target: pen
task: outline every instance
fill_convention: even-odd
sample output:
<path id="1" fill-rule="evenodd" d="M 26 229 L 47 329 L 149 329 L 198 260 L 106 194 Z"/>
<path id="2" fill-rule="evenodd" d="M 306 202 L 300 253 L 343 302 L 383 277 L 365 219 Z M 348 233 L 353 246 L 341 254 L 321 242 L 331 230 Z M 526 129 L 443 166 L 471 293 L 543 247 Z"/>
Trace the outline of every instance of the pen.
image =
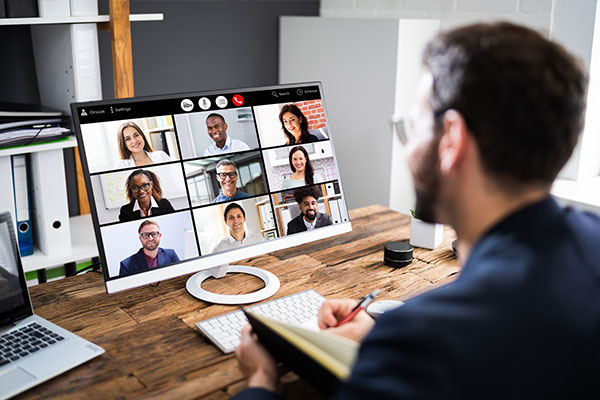
<path id="1" fill-rule="evenodd" d="M 378 288 L 371 293 L 363 297 L 359 302 L 346 317 L 339 322 L 336 326 L 337 327 L 341 326 L 346 323 L 352 320 L 359 312 L 367 307 L 374 299 L 379 293 Z"/>

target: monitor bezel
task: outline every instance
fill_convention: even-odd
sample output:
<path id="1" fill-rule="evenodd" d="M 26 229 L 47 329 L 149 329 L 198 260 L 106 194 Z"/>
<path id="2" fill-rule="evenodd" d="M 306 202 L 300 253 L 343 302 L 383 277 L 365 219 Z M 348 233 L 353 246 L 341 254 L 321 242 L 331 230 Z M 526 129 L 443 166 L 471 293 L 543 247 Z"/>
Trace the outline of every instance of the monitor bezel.
<path id="1" fill-rule="evenodd" d="M 110 277 L 100 228 L 100 224 L 84 145 L 79 145 L 80 156 L 93 224 L 106 290 L 110 294 L 157 282 L 206 270 L 215 269 L 226 264 L 231 264 L 249 258 L 323 239 L 329 238 L 353 230 L 348 214 L 348 221 L 306 232 L 296 233 L 292 237 L 287 236 L 248 246 L 215 254 L 202 255 L 173 264 L 168 264 L 156 269 L 130 275 Z M 71 103 L 71 109 L 75 134 L 79 144 L 84 143 L 80 123 L 80 110 L 84 108 L 113 106 L 134 103 L 205 96 L 228 95 L 238 93 L 277 90 L 296 89 L 312 86 L 318 86 L 327 125 L 330 126 L 322 84 L 318 81 L 312 81 L 277 85 L 190 92 L 116 99 Z M 342 178 L 334 146 L 332 146 L 332 154 L 338 169 L 338 182 L 341 196 L 347 208 L 347 204 L 342 182 Z M 329 140 L 333 141 L 332 129 L 328 129 Z M 198 266 L 198 262 L 206 265 Z M 273 192 L 267 194 L 271 196 Z"/>

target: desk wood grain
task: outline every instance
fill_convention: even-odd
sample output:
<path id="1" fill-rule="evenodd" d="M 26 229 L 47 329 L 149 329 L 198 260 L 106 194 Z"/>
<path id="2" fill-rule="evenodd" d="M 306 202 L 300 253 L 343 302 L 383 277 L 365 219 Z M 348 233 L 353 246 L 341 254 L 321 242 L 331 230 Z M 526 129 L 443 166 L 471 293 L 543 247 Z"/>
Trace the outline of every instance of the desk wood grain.
<path id="1" fill-rule="evenodd" d="M 101 274 L 89 273 L 31 287 L 33 306 L 37 314 L 103 347 L 107 351 L 103 355 L 23 394 L 20 398 L 62 398 L 111 399 L 115 398 L 226 399 L 244 388 L 244 381 L 233 355 L 225 355 L 203 338 L 194 325 L 198 321 L 234 310 L 235 306 L 213 305 L 197 300 L 188 294 L 185 288 L 186 276 L 165 281 L 154 287 L 147 286 L 111 295 L 106 294 Z M 292 248 L 245 260 L 242 264 L 266 268 L 279 277 L 282 286 L 274 298 L 313 288 L 326 297 L 358 297 L 377 287 L 381 292 L 379 299 L 407 299 L 434 287 L 452 281 L 460 270 L 450 244 L 455 237 L 453 231 L 446 228 L 444 242 L 435 250 L 414 249 L 414 262 L 401 270 L 383 265 L 383 247 L 386 242 L 394 240 L 408 241 L 410 230 L 409 217 L 376 205 L 350 211 L 352 232 L 315 243 Z M 230 294 L 245 293 L 261 288 L 262 284 L 257 278 L 245 275 L 233 275 L 217 280 L 208 280 L 204 286 L 209 290 Z M 311 388 L 289 372 L 284 378 L 286 396 L 302 399 L 319 397 Z"/>

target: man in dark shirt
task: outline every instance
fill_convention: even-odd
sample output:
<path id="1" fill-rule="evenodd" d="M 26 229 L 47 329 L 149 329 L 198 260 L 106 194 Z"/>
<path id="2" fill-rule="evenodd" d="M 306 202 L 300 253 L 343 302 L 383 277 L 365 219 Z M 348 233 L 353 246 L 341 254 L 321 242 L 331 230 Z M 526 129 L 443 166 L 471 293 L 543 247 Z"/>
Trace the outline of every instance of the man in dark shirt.
<path id="1" fill-rule="evenodd" d="M 159 225 L 155 221 L 149 220 L 144 220 L 138 229 L 139 237 L 142 247 L 138 252 L 120 262 L 120 268 L 119 275 L 124 275 L 148 270 L 149 269 L 180 261 L 174 249 L 164 249 L 159 247 L 161 236 Z"/>
<path id="2" fill-rule="evenodd" d="M 594 397 L 600 362 L 600 223 L 598 216 L 559 206 L 550 196 L 551 185 L 573 151 L 583 126 L 587 80 L 580 64 L 560 46 L 532 30 L 507 23 L 469 25 L 438 35 L 426 47 L 423 58 L 425 70 L 420 82 L 417 103 L 409 122 L 408 160 L 417 194 L 416 213 L 424 220 L 449 224 L 456 230 L 462 271 L 455 281 L 406 301 L 404 305 L 383 315 L 375 323 L 362 311 L 353 320 L 340 327 L 334 327 L 357 303 L 350 299 L 326 301 L 319 314 L 320 328 L 362 341 L 350 378 L 340 386 L 334 398 L 353 399 L 451 399 L 584 398 Z M 246 327 L 236 355 L 250 387 L 237 398 L 247 399 L 276 397 L 277 369 L 273 359 L 251 335 L 251 329 Z"/>
<path id="3" fill-rule="evenodd" d="M 332 225 L 332 218 L 327 214 L 318 212 L 318 201 L 320 194 L 318 190 L 314 187 L 307 187 L 296 190 L 294 193 L 294 198 L 298 204 L 301 213 L 287 224 L 287 235 L 295 233 L 302 232 L 325 226 Z"/>

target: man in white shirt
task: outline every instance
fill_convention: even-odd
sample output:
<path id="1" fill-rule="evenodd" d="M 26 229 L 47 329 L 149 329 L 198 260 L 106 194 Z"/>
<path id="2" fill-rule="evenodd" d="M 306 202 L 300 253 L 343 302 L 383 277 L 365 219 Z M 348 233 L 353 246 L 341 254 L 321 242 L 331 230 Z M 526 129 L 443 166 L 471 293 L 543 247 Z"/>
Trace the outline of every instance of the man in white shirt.
<path id="1" fill-rule="evenodd" d="M 225 208 L 224 215 L 224 219 L 230 233 L 216 245 L 213 252 L 217 252 L 250 244 L 259 243 L 264 240 L 262 236 L 248 232 L 246 229 L 246 215 L 242 206 L 236 203 L 231 203 Z"/>
<path id="2" fill-rule="evenodd" d="M 249 150 L 250 150 L 249 146 L 244 142 L 240 140 L 228 137 L 227 132 L 228 125 L 222 115 L 215 113 L 210 113 L 206 120 L 207 130 L 208 134 L 214 142 L 214 143 L 208 146 L 204 153 L 204 156 Z"/>

